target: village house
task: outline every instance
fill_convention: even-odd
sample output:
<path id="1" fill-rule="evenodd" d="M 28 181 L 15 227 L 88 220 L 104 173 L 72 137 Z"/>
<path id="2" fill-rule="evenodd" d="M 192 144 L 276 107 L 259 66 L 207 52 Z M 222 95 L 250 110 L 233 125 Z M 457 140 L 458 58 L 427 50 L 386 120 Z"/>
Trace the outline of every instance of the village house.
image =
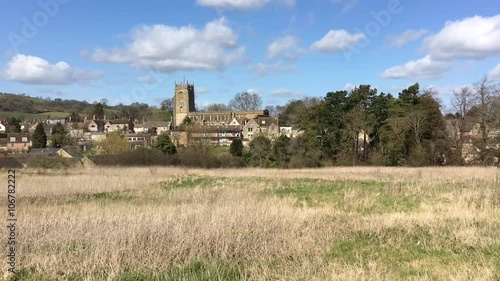
<path id="1" fill-rule="evenodd" d="M 31 135 L 28 133 L 8 133 L 7 136 L 7 150 L 13 152 L 27 152 L 31 146 Z"/>
<path id="2" fill-rule="evenodd" d="M 66 124 L 66 120 L 67 121 L 65 117 L 51 117 L 45 120 L 45 124 L 50 125 L 55 125 L 59 123 L 60 124 Z"/>
<path id="3" fill-rule="evenodd" d="M 0 152 L 7 152 L 8 148 L 7 150 L 7 138 L 0 138 Z"/>
<path id="4" fill-rule="evenodd" d="M 191 128 L 187 131 L 188 135 L 189 142 L 196 143 L 202 143 L 216 145 L 228 146 L 232 143 L 235 138 L 241 138 L 241 131 L 240 126 L 222 126 L 220 127 L 197 127 Z"/>
<path id="5" fill-rule="evenodd" d="M 129 144 L 131 149 L 136 149 L 140 147 L 148 147 L 148 140 L 146 136 L 142 134 L 125 134 L 124 137 L 125 141 L 126 139 Z"/>
<path id="6" fill-rule="evenodd" d="M 127 132 L 133 128 L 134 126 L 132 121 L 128 119 L 116 119 L 114 120 L 110 120 L 105 123 L 104 127 L 104 131 L 107 132 Z"/>
<path id="7" fill-rule="evenodd" d="M 250 141 L 258 135 L 261 135 L 269 138 L 273 140 L 273 139 L 279 137 L 280 133 L 279 126 L 275 123 L 277 123 L 276 119 L 272 117 L 259 117 L 249 120 L 243 127 L 242 134 L 243 132 L 243 139 Z"/>
<path id="8" fill-rule="evenodd" d="M 145 122 L 143 123 L 134 125 L 134 132 L 137 133 L 157 134 L 161 134 L 170 131 L 171 127 L 171 122 Z"/>
<path id="9" fill-rule="evenodd" d="M 3 123 L 0 123 L 0 133 L 5 133 L 7 128 L 6 127 Z"/>
<path id="10" fill-rule="evenodd" d="M 36 124 L 35 120 L 33 123 L 27 122 L 20 122 L 19 125 L 20 123 L 20 128 L 22 132 L 27 132 L 34 122 Z"/>
<path id="11" fill-rule="evenodd" d="M 88 121 L 85 121 L 84 126 L 89 132 L 103 132 L 105 127 L 106 121 L 104 120 L 92 120 Z"/>
<path id="12" fill-rule="evenodd" d="M 64 158 L 71 158 L 75 157 L 71 154 L 71 152 L 64 148 L 32 148 L 29 153 L 35 155 L 47 155 L 52 157 L 57 156 Z"/>

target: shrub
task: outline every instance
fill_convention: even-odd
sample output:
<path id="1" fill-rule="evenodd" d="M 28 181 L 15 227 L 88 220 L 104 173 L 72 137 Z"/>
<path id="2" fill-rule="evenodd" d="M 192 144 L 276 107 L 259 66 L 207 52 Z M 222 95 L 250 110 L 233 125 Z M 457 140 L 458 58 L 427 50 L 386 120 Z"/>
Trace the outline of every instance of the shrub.
<path id="1" fill-rule="evenodd" d="M 154 148 L 160 151 L 165 154 L 169 155 L 173 155 L 177 153 L 177 152 L 176 148 L 174 144 L 171 140 L 169 136 L 165 134 L 161 134 L 158 138 Z"/>
<path id="2" fill-rule="evenodd" d="M 174 156 L 164 155 L 161 151 L 145 148 L 139 148 L 139 149 L 118 154 L 114 155 L 102 155 L 92 156 L 91 159 L 96 165 L 113 166 L 170 166 L 178 164 L 178 159 Z"/>
<path id="3" fill-rule="evenodd" d="M 222 168 L 236 168 L 243 167 L 246 165 L 245 164 L 244 160 L 240 157 L 231 155 L 230 153 L 221 153 L 215 156 L 217 157 L 217 158 L 220 163 Z"/>
<path id="4" fill-rule="evenodd" d="M 231 155 L 241 157 L 243 153 L 243 144 L 241 139 L 238 138 L 233 140 L 230 146 L 230 153 Z"/>
<path id="5" fill-rule="evenodd" d="M 186 167 L 211 168 L 219 168 L 223 165 L 221 162 L 213 152 L 211 152 L 208 146 L 201 144 L 196 144 L 191 146 L 186 147 L 180 154 L 180 165 Z"/>
<path id="6" fill-rule="evenodd" d="M 76 166 L 79 161 L 78 159 L 69 159 L 56 156 L 40 155 L 32 155 L 27 161 L 26 165 L 30 168 L 56 169 L 70 168 Z"/>

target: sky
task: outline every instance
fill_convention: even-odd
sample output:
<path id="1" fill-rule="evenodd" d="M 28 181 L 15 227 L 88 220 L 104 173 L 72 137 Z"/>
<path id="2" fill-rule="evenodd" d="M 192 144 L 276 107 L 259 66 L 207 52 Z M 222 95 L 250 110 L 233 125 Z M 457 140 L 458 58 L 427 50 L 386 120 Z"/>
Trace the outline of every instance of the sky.
<path id="1" fill-rule="evenodd" d="M 361 84 L 368 84 L 382 92 L 396 94 L 402 89 L 417 82 L 424 88 L 435 88 L 446 108 L 453 90 L 474 83 L 486 75 L 493 81 L 500 81 L 500 2 L 496 0 L 459 1 L 399 0 L 155 0 L 129 1 L 28 0 L 24 1 L 3 1 L 0 15 L 0 92 L 21 93 L 36 97 L 85 100 L 92 103 L 104 99 L 111 105 L 138 102 L 158 106 L 162 100 L 172 97 L 175 83 L 187 81 L 195 85 L 197 109 L 212 103 L 226 103 L 238 92 L 251 91 L 260 95 L 265 105 L 283 105 L 289 100 L 307 97 L 324 97 L 327 92 L 353 88 Z"/>

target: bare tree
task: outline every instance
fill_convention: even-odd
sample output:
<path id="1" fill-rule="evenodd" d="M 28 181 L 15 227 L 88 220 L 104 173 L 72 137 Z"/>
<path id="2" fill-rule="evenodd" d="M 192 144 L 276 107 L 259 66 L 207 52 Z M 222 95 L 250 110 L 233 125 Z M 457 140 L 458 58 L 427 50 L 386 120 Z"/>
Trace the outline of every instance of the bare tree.
<path id="1" fill-rule="evenodd" d="M 262 100 L 260 96 L 258 94 L 254 93 L 246 92 L 242 92 L 244 93 L 240 93 L 236 94 L 234 98 L 229 102 L 229 106 L 231 109 L 238 110 L 255 110 L 259 109 L 262 105 Z"/>
<path id="2" fill-rule="evenodd" d="M 457 127 L 458 135 L 458 149 L 461 155 L 463 151 L 464 137 L 466 130 L 466 126 L 468 122 L 467 118 L 468 114 L 474 105 L 475 105 L 473 95 L 473 91 L 468 87 L 464 87 L 457 91 L 453 92 L 452 104 L 456 112 L 455 126 Z"/>
<path id="3" fill-rule="evenodd" d="M 164 100 L 161 102 L 161 109 L 167 111 L 170 115 L 171 121 L 172 119 L 174 108 L 174 103 L 173 98 L 169 98 Z"/>
<path id="4" fill-rule="evenodd" d="M 206 106 L 205 109 L 206 111 L 219 112 L 228 111 L 229 109 L 230 108 L 226 105 L 221 103 L 214 103 Z"/>
<path id="5" fill-rule="evenodd" d="M 407 117 L 409 128 L 414 136 L 415 142 L 418 147 L 421 147 L 421 136 L 423 132 L 426 121 L 426 113 L 420 110 L 414 110 L 409 113 Z"/>
<path id="6" fill-rule="evenodd" d="M 478 120 L 480 137 L 477 145 L 480 151 L 480 160 L 484 165 L 489 158 L 489 151 L 491 139 L 490 138 L 490 132 L 494 126 L 496 117 L 495 112 L 496 102 L 498 98 L 498 93 L 486 75 L 475 84 L 475 91 L 474 96 L 478 111 Z"/>

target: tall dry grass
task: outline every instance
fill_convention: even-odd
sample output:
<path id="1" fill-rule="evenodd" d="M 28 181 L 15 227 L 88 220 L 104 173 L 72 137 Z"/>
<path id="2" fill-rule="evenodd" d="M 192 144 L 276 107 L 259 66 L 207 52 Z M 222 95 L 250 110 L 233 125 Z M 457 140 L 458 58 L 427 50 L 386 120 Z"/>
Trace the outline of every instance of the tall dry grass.
<path id="1" fill-rule="evenodd" d="M 19 224 L 18 243 L 19 269 L 26 269 L 27 279 L 46 278 L 64 280 L 79 277 L 85 280 L 117 280 L 127 274 L 147 274 L 147 279 L 158 279 L 161 274 L 200 261 L 206 264 L 210 280 L 223 280 L 225 267 L 234 268 L 241 280 L 397 280 L 401 279 L 430 280 L 495 280 L 499 277 L 500 254 L 490 253 L 487 249 L 500 249 L 500 169 L 439 167 L 435 168 L 338 168 L 291 170 L 237 169 L 208 170 L 173 168 L 105 168 L 61 171 L 29 170 L 18 171 L 17 182 Z M 277 196 L 272 193 L 280 187 L 301 185 L 295 179 L 323 180 L 327 183 L 345 182 L 343 193 L 306 194 L 324 203 L 309 206 L 294 196 Z M 418 199 L 419 206 L 400 211 L 370 208 L 384 200 L 385 196 L 410 196 Z M 367 191 L 360 188 L 359 181 L 385 184 L 384 188 Z M 197 272 L 181 272 L 177 277 L 183 280 L 197 280 Z M 334 204 L 330 197 L 339 199 L 343 207 Z M 0 182 L 6 182 L 6 174 L 0 172 Z M 0 237 L 7 237 L 6 228 L 1 228 Z M 3 199 L 0 209 L 7 209 Z M 1 263 L 3 273 L 8 265 Z"/>

